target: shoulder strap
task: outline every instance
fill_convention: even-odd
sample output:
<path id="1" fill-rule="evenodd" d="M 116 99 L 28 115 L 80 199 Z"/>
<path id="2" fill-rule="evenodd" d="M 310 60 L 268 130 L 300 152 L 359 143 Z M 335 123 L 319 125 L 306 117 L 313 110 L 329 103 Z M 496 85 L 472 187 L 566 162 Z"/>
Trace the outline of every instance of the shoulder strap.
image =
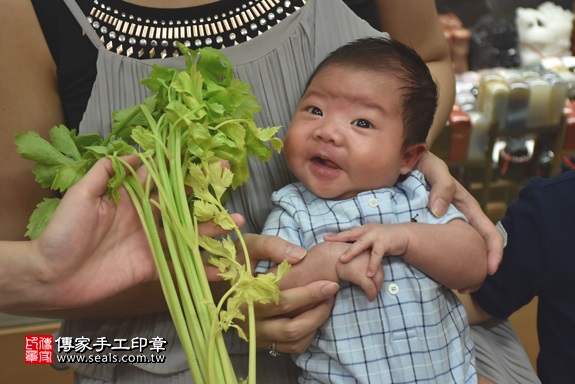
<path id="1" fill-rule="evenodd" d="M 83 30 L 96 48 L 100 47 L 102 44 L 99 37 L 83 12 L 76 2 L 76 0 L 64 0 L 64 2 L 67 6 Z"/>

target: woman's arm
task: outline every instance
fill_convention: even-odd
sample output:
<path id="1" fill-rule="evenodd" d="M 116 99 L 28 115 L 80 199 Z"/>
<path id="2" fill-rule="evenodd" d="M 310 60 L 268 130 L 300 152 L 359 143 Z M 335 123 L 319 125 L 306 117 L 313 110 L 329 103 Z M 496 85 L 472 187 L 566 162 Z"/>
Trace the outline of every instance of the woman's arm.
<path id="1" fill-rule="evenodd" d="M 429 0 L 416 0 L 412 1 L 394 0 L 377 0 L 378 7 L 382 30 L 389 33 L 391 37 L 415 49 L 427 64 L 438 86 L 439 94 L 439 102 L 433 125 L 430 130 L 427 142 L 430 147 L 445 126 L 453 105 L 455 94 L 455 79 L 447 42 L 438 18 L 435 1 Z"/>
<path id="2" fill-rule="evenodd" d="M 0 240 L 23 240 L 29 217 L 37 204 L 46 196 L 55 195 L 53 191 L 42 189 L 34 179 L 32 162 L 22 159 L 16 150 L 15 134 L 32 130 L 47 138 L 49 128 L 64 121 L 58 91 L 56 75 L 56 67 L 49 51 L 30 1 L 12 0 L 3 0 L 0 15 L 0 51 L 6 54 L 0 62 L 0 72 L 2 76 L 0 83 L 0 151 L 2 158 L 0 165 Z"/>

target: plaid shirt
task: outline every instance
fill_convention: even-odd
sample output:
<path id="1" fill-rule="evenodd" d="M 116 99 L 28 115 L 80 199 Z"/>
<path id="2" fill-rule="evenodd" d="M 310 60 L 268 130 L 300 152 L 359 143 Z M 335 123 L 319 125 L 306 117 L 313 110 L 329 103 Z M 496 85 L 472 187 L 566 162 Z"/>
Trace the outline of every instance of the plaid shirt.
<path id="1" fill-rule="evenodd" d="M 465 310 L 451 291 L 405 262 L 401 257 L 383 257 L 385 285 L 374 302 L 369 302 L 362 288 L 342 281 L 330 318 L 322 325 L 308 351 L 293 358 L 303 370 L 299 383 L 473 383 L 477 382 L 472 341 Z M 452 206 L 443 218 L 435 218 L 428 210 L 428 189 L 421 173 L 415 170 L 406 179 L 393 187 L 361 193 L 354 198 L 336 201 L 326 201 L 312 194 L 300 183 L 291 184 L 273 194 L 274 209 L 267 220 L 264 234 L 277 235 L 307 249 L 322 241 L 325 235 L 332 234 L 371 222 L 390 224 L 413 221 L 428 223 L 445 223 L 456 218 L 466 218 Z M 270 265 L 263 262 L 258 265 L 258 271 L 265 271 Z"/>

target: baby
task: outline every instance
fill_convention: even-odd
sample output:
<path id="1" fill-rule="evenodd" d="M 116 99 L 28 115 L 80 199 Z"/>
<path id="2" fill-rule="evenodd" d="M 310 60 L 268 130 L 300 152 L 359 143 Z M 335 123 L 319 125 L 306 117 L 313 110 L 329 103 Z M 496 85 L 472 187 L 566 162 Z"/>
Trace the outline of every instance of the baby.
<path id="1" fill-rule="evenodd" d="M 298 286 L 317 279 L 342 281 L 330 318 L 319 330 L 312 344 L 305 353 L 293 357 L 303 370 L 299 383 L 473 383 L 477 381 L 472 340 L 465 310 L 451 290 L 479 284 L 486 277 L 486 251 L 484 242 L 478 233 L 465 222 L 465 217 L 452 206 L 444 217 L 436 218 L 428 212 L 428 188 L 421 173 L 413 169 L 427 149 L 425 141 L 437 107 L 437 88 L 425 63 L 411 48 L 391 39 L 368 38 L 353 42 L 336 50 L 321 63 L 311 77 L 293 116 L 285 141 L 285 157 L 299 182 L 287 186 L 273 194 L 274 209 L 267 220 L 264 233 L 282 237 L 307 249 L 323 241 L 353 242 L 344 254 L 326 254 L 320 257 L 309 257 L 293 268 L 281 281 L 281 287 Z M 265 271 L 271 266 L 261 262 L 257 271 Z"/>

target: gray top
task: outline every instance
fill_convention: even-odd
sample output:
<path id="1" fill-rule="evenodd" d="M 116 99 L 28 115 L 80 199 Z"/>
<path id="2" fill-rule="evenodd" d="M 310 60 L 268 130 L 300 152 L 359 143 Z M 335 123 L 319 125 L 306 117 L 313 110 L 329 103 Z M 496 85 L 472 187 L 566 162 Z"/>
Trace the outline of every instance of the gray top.
<path id="1" fill-rule="evenodd" d="M 222 50 L 234 65 L 237 77 L 249 84 L 264 109 L 255 119 L 260 126 L 283 126 L 278 136 L 283 140 L 292 114 L 309 76 L 317 64 L 330 52 L 345 43 L 365 36 L 382 35 L 356 16 L 341 0 L 309 0 L 306 5 L 260 36 L 250 41 Z M 105 136 L 110 133 L 112 111 L 143 102 L 150 92 L 138 82 L 148 76 L 153 64 L 184 67 L 184 57 L 142 60 L 118 55 L 106 49 L 74 0 L 64 0 L 99 51 L 97 62 L 97 76 L 86 111 L 80 126 L 80 133 L 97 132 Z M 77 373 L 99 380 L 113 380 L 121 375 L 123 370 L 132 370 L 136 367 L 143 371 L 176 376 L 187 369 L 187 363 L 169 315 L 165 313 L 135 318 L 112 320 L 65 320 L 59 334 L 68 337 L 87 337 L 93 341 L 104 336 L 110 341 L 120 337 L 129 340 L 134 337 L 152 338 L 159 336 L 167 340 L 167 358 L 165 364 L 72 364 Z M 230 196 L 228 211 L 242 213 L 246 219 L 245 231 L 259 233 L 271 208 L 270 193 L 295 180 L 289 171 L 282 155 L 275 155 L 268 164 L 254 159 L 250 162 L 250 181 Z M 275 376 L 259 377 L 260 382 L 272 382 L 269 377 L 273 377 L 273 383 L 296 382 L 286 373 L 292 369 L 281 364 L 293 364 L 286 353 L 279 358 L 269 359 L 265 351 L 258 356 L 258 369 L 264 369 Z M 242 354 L 244 343 L 229 337 L 230 350 Z M 237 366 L 236 372 L 240 374 L 248 366 L 243 362 Z M 152 382 L 140 377 L 138 383 Z"/>

